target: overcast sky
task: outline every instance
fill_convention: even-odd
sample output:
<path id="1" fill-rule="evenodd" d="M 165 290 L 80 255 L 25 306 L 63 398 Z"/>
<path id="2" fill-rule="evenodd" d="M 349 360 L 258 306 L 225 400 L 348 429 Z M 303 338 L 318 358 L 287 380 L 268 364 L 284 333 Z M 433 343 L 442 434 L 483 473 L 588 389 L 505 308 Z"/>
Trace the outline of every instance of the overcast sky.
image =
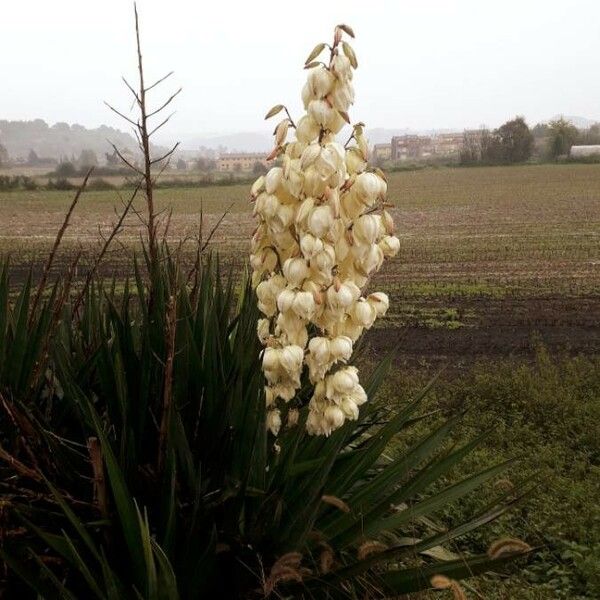
<path id="1" fill-rule="evenodd" d="M 318 41 L 329 41 L 334 24 L 346 22 L 355 29 L 359 68 L 355 78 L 356 102 L 351 114 L 354 121 L 364 120 L 369 127 L 454 128 L 497 125 L 516 114 L 523 114 L 531 124 L 559 113 L 600 119 L 600 1 L 596 0 L 369 0 L 238 1 L 224 0 L 138 0 L 148 80 L 174 70 L 170 85 L 184 86 L 166 136 L 265 130 L 263 114 L 274 103 L 283 102 L 296 112 L 300 110 L 299 95 L 306 73 L 301 69 L 307 54 Z M 128 111 L 130 105 L 120 80 L 121 74 L 135 80 L 135 65 L 132 4 L 127 0 L 1 0 L 0 13 L 0 118 L 76 122 L 88 126 L 121 124 L 101 103 L 105 99 Z M 165 87 L 155 94 L 158 101 L 170 88 Z"/>

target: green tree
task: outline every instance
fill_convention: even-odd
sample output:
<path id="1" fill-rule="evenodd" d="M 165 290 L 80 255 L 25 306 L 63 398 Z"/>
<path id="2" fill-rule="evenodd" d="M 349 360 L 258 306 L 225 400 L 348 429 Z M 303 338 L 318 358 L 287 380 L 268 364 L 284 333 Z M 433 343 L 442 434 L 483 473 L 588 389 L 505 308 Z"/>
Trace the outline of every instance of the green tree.
<path id="1" fill-rule="evenodd" d="M 572 146 L 579 136 L 579 131 L 574 125 L 562 117 L 552 121 L 548 124 L 549 130 L 548 152 L 550 157 L 555 159 L 560 156 L 568 154 Z"/>
<path id="2" fill-rule="evenodd" d="M 77 175 L 77 170 L 73 163 L 69 161 L 64 161 L 59 164 L 55 170 L 55 174 L 60 177 L 72 177 Z"/>
<path id="3" fill-rule="evenodd" d="M 39 164 L 40 160 L 35 150 L 31 149 L 28 154 L 28 164 L 33 166 Z"/>
<path id="4" fill-rule="evenodd" d="M 256 161 L 253 166 L 253 174 L 258 175 L 259 175 L 263 174 L 267 172 L 267 169 L 264 164 L 259 161 Z"/>
<path id="5" fill-rule="evenodd" d="M 4 164 L 8 163 L 9 159 L 9 155 L 7 149 L 0 142 L 0 166 L 4 165 Z"/>
<path id="6" fill-rule="evenodd" d="M 502 125 L 495 133 L 498 139 L 500 147 L 500 157 L 503 162 L 514 163 L 523 162 L 529 159 L 532 152 L 534 139 L 530 130 L 523 117 L 516 117 Z"/>
<path id="7" fill-rule="evenodd" d="M 83 149 L 80 154 L 78 161 L 79 166 L 81 170 L 87 170 L 98 165 L 98 161 L 96 153 L 90 149 Z"/>

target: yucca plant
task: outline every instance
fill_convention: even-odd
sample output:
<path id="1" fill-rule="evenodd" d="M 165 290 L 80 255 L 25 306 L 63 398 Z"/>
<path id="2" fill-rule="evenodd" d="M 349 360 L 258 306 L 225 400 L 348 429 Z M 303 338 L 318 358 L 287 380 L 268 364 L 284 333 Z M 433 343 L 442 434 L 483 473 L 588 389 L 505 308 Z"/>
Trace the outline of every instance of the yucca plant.
<path id="1" fill-rule="evenodd" d="M 81 288 L 72 289 L 72 271 L 48 286 L 50 268 L 68 219 L 68 215 L 33 296 L 30 278 L 12 295 L 7 262 L 0 275 L 0 482 L 1 489 L 0 554 L 4 563 L 2 590 L 7 597 L 131 600 L 286 597 L 303 598 L 359 598 L 392 596 L 434 587 L 458 590 L 456 580 L 495 568 L 505 561 L 528 551 L 526 544 L 512 540 L 499 542 L 488 555 L 453 559 L 443 546 L 498 517 L 525 498 L 533 482 L 518 483 L 466 522 L 442 525 L 436 518 L 452 504 L 502 473 L 510 462 L 466 476 L 450 485 L 447 475 L 479 445 L 482 437 L 454 447 L 449 438 L 461 415 L 442 423 L 421 408 L 427 390 L 405 406 L 375 401 L 377 391 L 392 363 L 384 360 L 363 383 L 369 400 L 356 419 L 337 424 L 328 437 L 308 435 L 306 426 L 311 410 L 312 384 L 305 372 L 299 380 L 294 402 L 298 410 L 295 422 L 289 418 L 276 437 L 268 429 L 261 347 L 256 331 L 259 312 L 251 278 L 231 269 L 224 274 L 217 257 L 203 255 L 205 243 L 198 242 L 196 263 L 185 266 L 180 247 L 174 253 L 161 238 L 151 195 L 154 186 L 145 101 L 143 74 L 140 51 L 140 90 L 133 94 L 142 114 L 138 124 L 145 167 L 133 196 L 141 189 L 148 207 L 148 232 L 141 259 L 132 256 L 132 275 L 123 282 L 101 280 L 93 267 Z M 405 439 L 410 428 L 430 419 L 430 433 L 400 450 L 386 450 Z"/>
<path id="2" fill-rule="evenodd" d="M 435 515 L 507 468 L 504 463 L 444 488 L 444 476 L 476 447 L 481 438 L 457 448 L 448 446 L 448 437 L 460 416 L 440 425 L 393 460 L 383 455 L 390 442 L 424 417 L 418 412 L 422 397 L 396 410 L 372 402 L 357 423 L 347 423 L 328 438 L 309 437 L 302 425 L 307 416 L 306 397 L 298 425 L 282 431 L 276 440 L 266 431 L 263 386 L 255 324 L 258 315 L 252 289 L 232 276 L 222 277 L 217 260 L 207 259 L 191 287 L 164 247 L 162 266 L 146 284 L 137 265 L 135 283 L 116 294 L 112 285 L 93 284 L 86 295 L 80 320 L 73 319 L 67 303 L 52 341 L 45 373 L 33 389 L 16 382 L 29 380 L 42 349 L 32 341 L 23 356 L 24 373 L 3 379 L 4 436 L 3 498 L 10 515 L 1 556 L 24 583 L 9 577 L 6 591 L 23 594 L 23 584 L 45 598 L 144 598 L 253 597 L 275 592 L 293 597 L 362 597 L 366 593 L 402 593 L 429 587 L 434 573 L 455 579 L 490 569 L 494 561 L 486 557 L 439 563 L 427 557 L 429 551 L 494 519 L 522 500 L 529 486 L 503 495 L 470 521 L 443 528 L 435 526 Z M 29 322 L 22 312 L 29 283 L 14 304 L 8 302 L 8 279 L 5 267 L 0 286 L 3 348 L 10 357 L 22 343 L 16 333 Z M 372 398 L 390 365 L 388 360 L 377 368 L 365 387 Z M 48 320 L 51 297 L 29 321 L 33 332 Z M 523 550 L 510 545 L 499 553 L 503 559 Z M 148 307 L 148 285 L 154 288 L 153 307 Z"/>

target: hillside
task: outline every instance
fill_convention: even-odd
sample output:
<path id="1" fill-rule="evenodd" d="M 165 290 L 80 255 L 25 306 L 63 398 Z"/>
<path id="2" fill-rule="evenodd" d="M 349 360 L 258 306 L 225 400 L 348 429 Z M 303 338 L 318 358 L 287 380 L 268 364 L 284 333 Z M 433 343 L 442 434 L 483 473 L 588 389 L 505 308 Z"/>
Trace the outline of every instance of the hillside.
<path id="1" fill-rule="evenodd" d="M 92 150 L 100 157 L 111 150 L 109 140 L 121 149 L 125 148 L 135 150 L 137 141 L 129 134 L 111 127 L 101 126 L 95 129 L 89 129 L 77 124 L 57 123 L 51 126 L 41 119 L 31 121 L 14 121 L 0 120 L 0 142 L 6 149 L 13 160 L 26 160 L 32 149 L 39 157 L 58 160 L 62 157 L 78 156 L 82 150 Z"/>

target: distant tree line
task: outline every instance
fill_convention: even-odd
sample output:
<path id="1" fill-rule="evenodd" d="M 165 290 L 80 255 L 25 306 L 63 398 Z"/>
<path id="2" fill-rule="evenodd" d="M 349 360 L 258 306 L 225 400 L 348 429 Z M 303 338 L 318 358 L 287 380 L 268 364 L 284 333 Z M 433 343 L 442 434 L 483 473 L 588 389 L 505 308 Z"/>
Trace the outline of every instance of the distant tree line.
<path id="1" fill-rule="evenodd" d="M 530 129 L 523 117 L 516 117 L 494 130 L 483 129 L 464 132 L 463 147 L 460 154 L 460 163 L 464 165 L 481 164 L 495 165 L 521 163 L 530 160 L 535 153 L 541 160 L 554 160 L 569 155 L 572 145 L 600 145 L 600 124 L 595 124 L 588 128 L 580 130 L 569 121 L 561 117 L 546 123 L 540 123 Z"/>
<path id="2" fill-rule="evenodd" d="M 460 155 L 461 164 L 507 164 L 527 161 L 531 157 L 534 143 L 533 136 L 523 117 L 516 117 L 515 119 L 508 121 L 499 128 L 492 131 L 486 129 L 482 129 L 476 132 L 468 131 L 464 132 L 463 148 Z"/>

